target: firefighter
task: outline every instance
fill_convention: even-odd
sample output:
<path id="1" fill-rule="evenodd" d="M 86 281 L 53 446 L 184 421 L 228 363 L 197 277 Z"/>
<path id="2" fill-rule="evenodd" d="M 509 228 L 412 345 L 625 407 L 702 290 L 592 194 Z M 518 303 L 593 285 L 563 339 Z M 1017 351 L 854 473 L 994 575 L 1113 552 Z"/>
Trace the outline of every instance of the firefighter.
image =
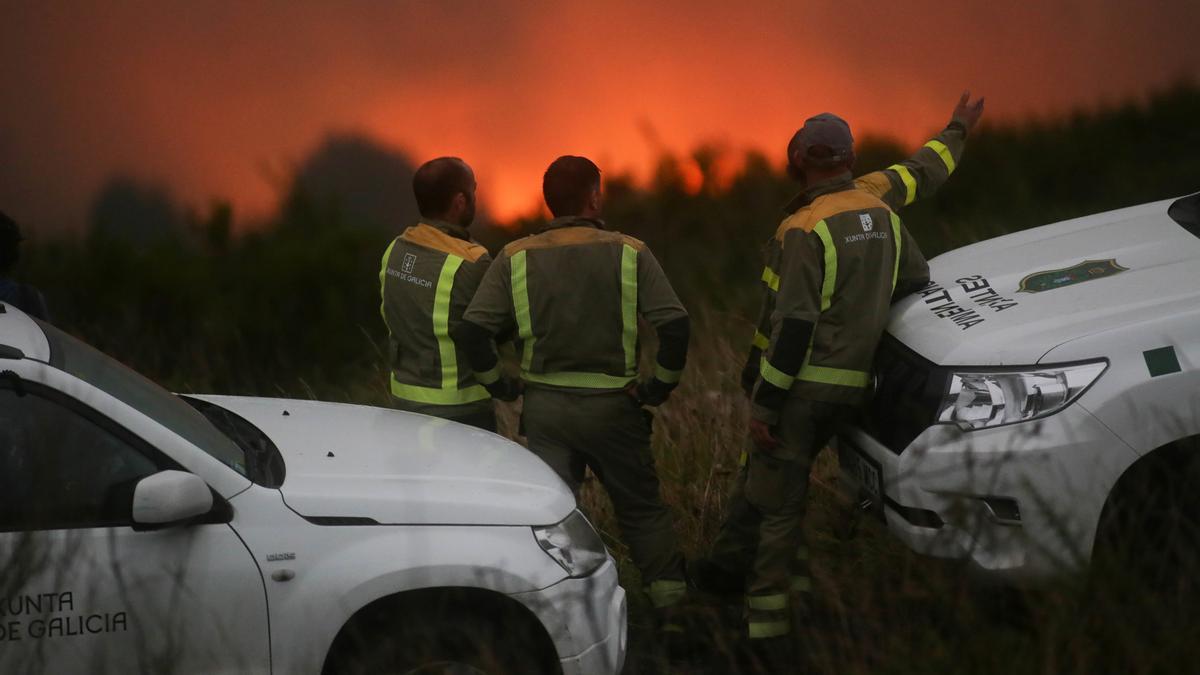
<path id="1" fill-rule="evenodd" d="M 788 145 L 788 172 L 803 182 L 803 192 L 786 207 L 786 215 L 767 247 L 767 264 L 763 272 L 764 304 L 742 380 L 751 395 L 750 448 L 737 478 L 728 516 L 708 557 L 695 562 L 691 570 L 694 583 L 705 590 L 745 592 L 747 635 L 771 659 L 787 659 L 793 606 L 811 590 L 803 532 L 803 518 L 811 465 L 837 428 L 868 397 L 871 360 L 888 319 L 890 303 L 928 283 L 928 265 L 895 210 L 935 192 L 958 166 L 966 136 L 982 113 L 983 99 L 972 103 L 966 93 L 955 108 L 950 124 L 908 160 L 854 180 L 851 171 L 854 160 L 853 140 L 847 122 L 827 112 L 807 120 Z"/>
<path id="2" fill-rule="evenodd" d="M 455 336 L 481 383 L 502 382 L 492 339 L 515 328 L 524 389 L 523 416 L 529 447 L 577 491 L 589 466 L 610 495 L 618 522 L 652 603 L 664 617 L 685 597 L 684 565 L 669 512 L 663 502 L 650 445 L 652 415 L 642 407 L 662 404 L 679 382 L 685 362 L 690 328 L 688 315 L 651 251 L 641 241 L 609 229 L 600 218 L 602 197 L 600 170 L 586 158 L 566 155 L 555 160 L 544 174 L 543 193 L 553 219 L 538 233 L 515 241 L 505 247 L 486 275 Z M 654 326 L 659 339 L 654 375 L 638 382 L 638 316 Z"/>
<path id="3" fill-rule="evenodd" d="M 19 248 L 23 238 L 16 222 L 4 213 L 0 211 L 0 301 L 13 305 L 27 314 L 38 319 L 49 321 L 49 314 L 44 298 L 39 290 L 30 285 L 17 282 L 10 278 L 20 256 Z"/>
<path id="4" fill-rule="evenodd" d="M 471 239 L 468 228 L 474 220 L 476 181 L 471 168 L 459 158 L 441 157 L 423 164 L 415 173 L 412 184 L 421 220 L 392 241 L 383 255 L 380 279 L 382 300 L 381 311 L 389 334 L 390 388 L 395 408 L 449 419 L 491 431 L 496 429 L 495 412 L 489 391 L 477 381 L 450 336 L 472 298 L 492 259 L 485 249 Z"/>

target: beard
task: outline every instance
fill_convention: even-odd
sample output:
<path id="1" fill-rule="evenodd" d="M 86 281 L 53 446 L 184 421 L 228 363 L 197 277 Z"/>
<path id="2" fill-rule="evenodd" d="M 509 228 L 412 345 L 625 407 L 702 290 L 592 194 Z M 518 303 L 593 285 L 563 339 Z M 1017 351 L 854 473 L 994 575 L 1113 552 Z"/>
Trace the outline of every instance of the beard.
<path id="1" fill-rule="evenodd" d="M 465 228 L 469 227 L 473 222 L 476 214 L 476 202 L 473 195 L 469 195 L 466 208 L 462 215 L 460 216 L 458 224 Z"/>

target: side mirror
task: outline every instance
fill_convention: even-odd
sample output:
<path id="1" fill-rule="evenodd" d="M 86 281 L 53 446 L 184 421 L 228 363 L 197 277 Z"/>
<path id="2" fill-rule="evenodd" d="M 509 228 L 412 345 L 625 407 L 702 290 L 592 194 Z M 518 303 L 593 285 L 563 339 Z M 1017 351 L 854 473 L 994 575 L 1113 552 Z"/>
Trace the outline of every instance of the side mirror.
<path id="1" fill-rule="evenodd" d="M 162 526 L 201 516 L 209 512 L 213 506 L 213 498 L 210 488 L 199 476 L 182 471 L 164 470 L 140 480 L 134 488 L 132 515 L 134 523 L 139 525 Z"/>

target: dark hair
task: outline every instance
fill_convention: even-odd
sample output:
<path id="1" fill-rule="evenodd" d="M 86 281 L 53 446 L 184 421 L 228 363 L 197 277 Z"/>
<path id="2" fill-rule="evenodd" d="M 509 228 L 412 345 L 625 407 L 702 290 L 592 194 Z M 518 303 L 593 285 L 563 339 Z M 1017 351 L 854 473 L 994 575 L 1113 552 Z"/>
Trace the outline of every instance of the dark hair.
<path id="1" fill-rule="evenodd" d="M 577 156 L 561 156 L 550 164 L 544 175 L 543 184 L 543 193 L 545 201 L 554 217 L 572 216 L 581 214 L 586 206 L 591 192 L 600 186 L 600 171 L 596 165 L 586 158 Z"/>
<path id="2" fill-rule="evenodd" d="M 19 229 L 15 221 L 0 210 L 0 275 L 5 275 L 11 272 L 19 258 L 19 244 L 22 239 Z"/>
<path id="3" fill-rule="evenodd" d="M 456 157 L 440 157 L 425 163 L 418 168 L 413 177 L 413 189 L 419 211 L 422 216 L 428 218 L 438 218 L 444 215 L 449 208 L 455 196 L 460 193 L 470 196 L 473 192 L 472 172 L 464 161 Z"/>

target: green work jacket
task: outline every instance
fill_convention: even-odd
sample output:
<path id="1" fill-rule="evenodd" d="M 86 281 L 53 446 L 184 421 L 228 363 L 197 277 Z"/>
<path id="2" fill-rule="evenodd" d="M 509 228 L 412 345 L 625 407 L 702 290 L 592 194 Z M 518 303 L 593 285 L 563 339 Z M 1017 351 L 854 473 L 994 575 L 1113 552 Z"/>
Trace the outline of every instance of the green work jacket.
<path id="1" fill-rule="evenodd" d="M 758 379 L 753 392 L 755 418 L 773 423 L 787 395 L 835 403 L 859 404 L 868 395 L 873 355 L 888 319 L 891 302 L 928 282 L 928 265 L 918 246 L 895 211 L 917 199 L 932 195 L 955 170 L 964 148 L 965 125 L 953 120 L 944 131 L 903 162 L 853 180 L 850 174 L 810 186 L 787 207 L 786 214 L 766 248 L 766 264 L 761 276 L 764 298 L 749 357 L 757 363 Z"/>
<path id="2" fill-rule="evenodd" d="M 531 385 L 577 390 L 605 391 L 625 389 L 638 378 L 639 315 L 656 328 L 687 318 L 686 312 L 654 256 L 641 240 L 605 229 L 601 221 L 578 217 L 554 219 L 541 233 L 516 240 L 505 247 L 487 273 L 463 319 L 493 335 L 505 335 L 516 329 L 516 344 L 521 363 L 522 380 Z M 679 382 L 684 355 L 660 352 L 654 378 L 669 385 Z"/>
<path id="3" fill-rule="evenodd" d="M 450 336 L 450 332 L 460 321 L 491 261 L 486 249 L 470 240 L 465 228 L 437 220 L 427 220 L 406 230 L 390 244 L 383 255 L 380 279 L 382 300 L 381 311 L 389 333 L 390 389 L 393 396 L 412 403 L 440 405 L 461 405 L 489 399 L 489 394 L 478 382 Z"/>

